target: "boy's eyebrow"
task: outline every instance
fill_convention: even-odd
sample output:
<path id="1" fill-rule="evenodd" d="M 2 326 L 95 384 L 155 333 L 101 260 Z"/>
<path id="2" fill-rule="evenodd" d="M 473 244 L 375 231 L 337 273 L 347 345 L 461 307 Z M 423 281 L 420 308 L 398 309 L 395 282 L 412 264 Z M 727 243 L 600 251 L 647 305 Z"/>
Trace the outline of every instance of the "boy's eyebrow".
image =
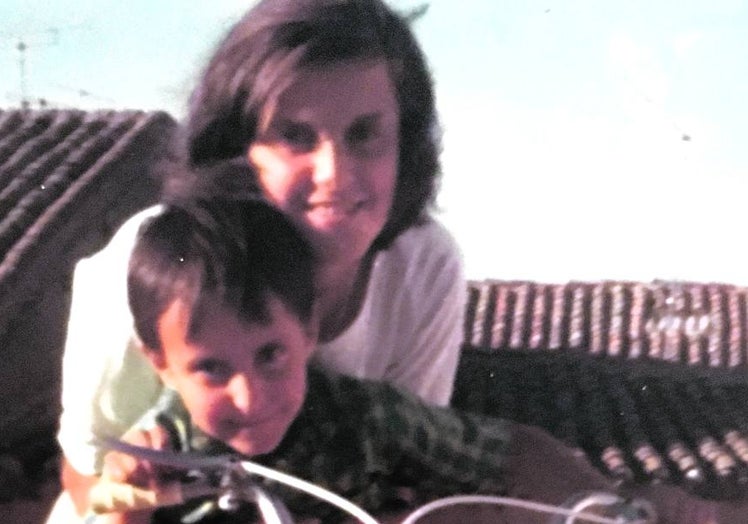
<path id="1" fill-rule="evenodd" d="M 266 352 L 273 351 L 277 349 L 281 349 L 284 347 L 282 343 L 276 340 L 272 340 L 256 348 L 253 352 L 257 355 L 261 355 Z"/>
<path id="2" fill-rule="evenodd" d="M 207 361 L 220 361 L 222 358 L 215 356 L 209 352 L 200 352 L 200 353 L 193 355 L 186 361 L 186 365 L 188 369 L 194 369 L 194 367 L 206 362 Z"/>

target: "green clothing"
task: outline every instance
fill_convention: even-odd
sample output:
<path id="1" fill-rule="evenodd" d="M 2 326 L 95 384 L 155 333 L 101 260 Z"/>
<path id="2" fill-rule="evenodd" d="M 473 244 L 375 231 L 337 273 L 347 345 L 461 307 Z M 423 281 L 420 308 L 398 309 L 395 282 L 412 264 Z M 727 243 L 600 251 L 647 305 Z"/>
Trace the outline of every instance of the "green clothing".
<path id="1" fill-rule="evenodd" d="M 503 493 L 503 470 L 509 446 L 510 423 L 503 420 L 459 412 L 452 409 L 427 406 L 415 397 L 397 390 L 388 384 L 330 375 L 315 369 L 309 369 L 307 397 L 301 412 L 276 450 L 270 454 L 251 458 L 255 462 L 310 481 L 349 499 L 372 512 L 397 507 L 401 487 L 411 488 L 421 500 L 449 494 L 466 493 Z M 329 517 L 334 508 L 303 493 L 269 482 L 268 486 L 285 501 L 291 511 L 297 514 Z M 182 445 L 182 449 L 213 454 L 231 452 L 230 448 L 192 427 Z M 161 410 L 168 413 L 170 419 L 185 422 L 189 417 L 175 394 L 173 402 L 161 402 Z"/>

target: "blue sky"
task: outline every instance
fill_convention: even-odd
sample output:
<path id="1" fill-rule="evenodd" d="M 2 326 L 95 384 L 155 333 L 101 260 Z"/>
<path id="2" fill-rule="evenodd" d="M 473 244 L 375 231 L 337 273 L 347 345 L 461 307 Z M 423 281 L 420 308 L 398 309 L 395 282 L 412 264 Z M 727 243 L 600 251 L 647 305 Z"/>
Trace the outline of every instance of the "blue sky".
<path id="1" fill-rule="evenodd" d="M 744 231 L 748 222 L 748 103 L 744 100 L 748 87 L 748 0 L 629 0 L 616 2 L 595 0 L 465 0 L 432 0 L 428 12 L 415 26 L 436 77 L 438 100 L 445 132 L 440 217 L 455 234 L 464 252 L 470 278 L 531 279 L 562 282 L 572 279 L 674 279 L 723 281 L 748 284 L 748 251 Z M 59 106 L 165 109 L 179 116 L 194 79 L 219 36 L 249 3 L 243 0 L 160 0 L 58 0 L 54 2 L 3 0 L 0 14 L 0 106 L 17 106 L 21 89 L 18 40 L 25 41 L 26 93 L 32 99 L 42 97 Z M 419 5 L 420 1 L 402 0 L 391 3 L 401 9 Z"/>

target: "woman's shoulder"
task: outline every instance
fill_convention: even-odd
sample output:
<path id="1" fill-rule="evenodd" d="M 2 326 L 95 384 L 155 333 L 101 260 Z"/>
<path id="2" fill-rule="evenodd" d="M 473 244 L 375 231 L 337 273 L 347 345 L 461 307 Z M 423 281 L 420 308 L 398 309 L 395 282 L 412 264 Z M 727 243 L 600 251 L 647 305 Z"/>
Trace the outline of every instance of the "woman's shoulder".
<path id="1" fill-rule="evenodd" d="M 140 211 L 129 218 L 123 223 L 115 233 L 110 241 L 98 254 L 106 253 L 123 247 L 129 249 L 134 246 L 136 237 L 141 226 L 147 219 L 159 213 L 162 209 L 162 205 L 155 205 Z"/>
<path id="2" fill-rule="evenodd" d="M 89 257 L 78 262 L 78 268 L 97 267 L 121 264 L 129 259 L 130 252 L 134 245 L 140 227 L 148 218 L 157 214 L 163 207 L 159 205 L 154 205 L 139 212 L 127 219 L 116 231 L 112 237 L 104 247 Z"/>
<path id="3" fill-rule="evenodd" d="M 433 217 L 429 217 L 422 222 L 406 230 L 397 238 L 386 252 L 396 254 L 404 254 L 409 257 L 419 254 L 428 254 L 440 256 L 448 255 L 459 256 L 459 249 L 456 241 L 451 233 L 443 224 Z"/>
<path id="4" fill-rule="evenodd" d="M 434 296 L 433 286 L 439 288 L 450 287 L 463 279 L 463 260 L 462 255 L 454 238 L 444 225 L 434 219 L 429 220 L 402 233 L 387 250 L 380 253 L 375 263 L 373 282 L 379 289 L 386 290 L 386 294 L 391 297 L 409 295 L 419 296 L 424 295 Z"/>
<path id="5" fill-rule="evenodd" d="M 407 279 L 414 279 L 427 278 L 435 273 L 459 275 L 463 265 L 462 254 L 453 236 L 445 226 L 434 218 L 429 218 L 422 223 L 412 227 L 401 234 L 392 244 L 389 248 L 381 253 L 377 262 L 382 272 L 398 274 Z"/>

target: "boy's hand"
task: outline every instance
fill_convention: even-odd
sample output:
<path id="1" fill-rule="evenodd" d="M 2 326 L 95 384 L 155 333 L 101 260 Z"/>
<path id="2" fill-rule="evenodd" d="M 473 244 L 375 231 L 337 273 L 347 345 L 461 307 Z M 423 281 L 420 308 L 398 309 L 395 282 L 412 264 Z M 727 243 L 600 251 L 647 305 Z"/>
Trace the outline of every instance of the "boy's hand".
<path id="1" fill-rule="evenodd" d="M 167 468 L 118 451 L 110 451 L 105 456 L 101 478 L 107 482 L 128 484 L 157 492 L 162 488 L 162 479 L 167 473 Z M 159 450 L 170 449 L 170 441 L 168 433 L 161 427 L 156 426 L 149 430 L 133 429 L 124 434 L 120 439 L 124 442 L 133 445 Z M 98 516 L 97 520 L 107 524 L 147 524 L 151 522 L 152 509 L 136 510 L 122 513 L 113 513 Z"/>
<path id="2" fill-rule="evenodd" d="M 130 484 L 144 488 L 155 488 L 159 486 L 164 475 L 168 473 L 167 468 L 119 451 L 110 451 L 105 456 L 102 477 L 113 482 Z M 171 444 L 168 433 L 158 425 L 148 430 L 132 429 L 123 435 L 120 440 L 132 445 L 159 450 L 171 449 Z"/>

